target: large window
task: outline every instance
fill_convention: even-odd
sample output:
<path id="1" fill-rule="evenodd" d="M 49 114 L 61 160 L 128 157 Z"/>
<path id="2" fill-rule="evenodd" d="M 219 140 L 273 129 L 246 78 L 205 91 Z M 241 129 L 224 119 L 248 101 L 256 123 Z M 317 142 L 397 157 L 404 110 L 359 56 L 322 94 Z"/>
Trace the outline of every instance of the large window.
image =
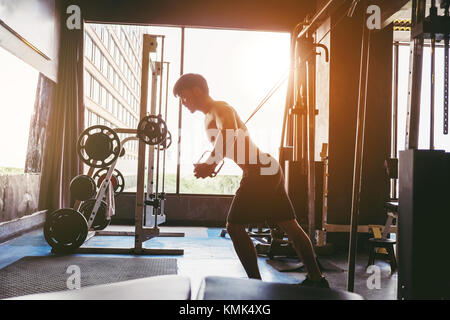
<path id="1" fill-rule="evenodd" d="M 434 135 L 435 149 L 450 151 L 450 135 L 443 135 L 443 122 L 444 64 L 444 50 L 441 46 L 436 49 L 435 86 L 435 120 Z M 398 103 L 398 150 L 405 150 L 406 123 L 407 113 L 408 84 L 409 66 L 409 45 L 401 45 L 399 48 L 399 80 Z M 419 149 L 429 149 L 430 133 L 430 79 L 431 63 L 430 48 L 425 46 L 424 51 L 422 78 L 421 101 L 419 136 Z"/>
<path id="2" fill-rule="evenodd" d="M 213 99 L 226 102 L 235 108 L 244 123 L 260 102 L 279 80 L 286 76 L 289 66 L 289 57 L 290 35 L 286 33 L 278 33 L 199 29 L 186 29 L 185 42 L 185 66 L 184 73 L 200 73 L 207 79 L 210 90 L 210 94 Z M 188 110 L 183 109 L 181 136 L 181 176 L 180 193 L 233 194 L 239 186 L 242 171 L 237 165 L 230 161 L 226 161 L 220 173 L 213 179 L 196 179 L 193 175 L 193 163 L 197 162 L 199 158 L 205 150 L 212 150 L 212 145 L 207 141 L 204 129 L 204 116 L 200 113 L 191 114 Z M 267 152 L 277 158 L 280 139 L 286 89 L 285 85 L 280 88 L 256 115 L 247 124 L 251 137 L 263 152 Z"/>
<path id="3" fill-rule="evenodd" d="M 0 174 L 19 173 L 23 173 L 25 165 L 31 116 L 33 112 L 39 73 L 29 65 L 0 47 L 0 96 L 1 100 L 0 115 Z"/>
<path id="4" fill-rule="evenodd" d="M 146 27 L 95 25 L 88 25 L 85 29 L 91 42 L 94 66 L 98 65 L 101 47 L 110 51 L 103 60 L 103 69 L 111 83 L 102 83 L 103 77 L 98 76 L 100 70 L 90 64 L 85 64 L 92 76 L 92 93 L 94 104 L 88 106 L 94 114 L 101 114 L 103 118 L 91 122 L 122 126 L 137 127 L 140 107 L 140 90 L 142 49 L 141 45 L 143 33 L 164 36 L 164 60 L 167 64 L 162 75 L 162 89 L 159 79 L 156 87 L 158 99 L 156 103 L 158 114 L 160 105 L 172 138 L 172 145 L 166 152 L 166 160 L 163 165 L 161 152 L 160 168 L 165 167 L 164 192 L 175 193 L 216 194 L 234 194 L 239 184 L 242 170 L 229 160 L 215 179 L 195 179 L 193 175 L 193 165 L 205 150 L 211 150 L 212 146 L 207 141 L 203 123 L 204 114 L 191 114 L 182 108 L 181 132 L 179 120 L 180 108 L 179 99 L 174 97 L 172 91 L 181 71 L 181 58 L 185 59 L 183 73 L 199 73 L 205 76 L 209 83 L 211 95 L 213 99 L 226 101 L 235 108 L 244 122 L 260 102 L 279 80 L 286 76 L 289 66 L 289 55 L 290 35 L 286 33 L 276 33 L 185 28 L 184 57 L 181 57 L 182 37 L 182 29 L 178 27 L 166 27 L 150 26 Z M 270 153 L 277 159 L 286 90 L 286 82 L 247 125 L 253 139 L 262 151 Z M 127 175 L 136 177 L 137 151 L 137 143 L 129 143 L 126 156 L 118 161 L 118 169 Z M 94 32 L 101 34 L 102 28 L 108 28 L 113 39 L 106 45 L 102 44 L 100 38 L 94 36 Z M 156 55 L 152 56 L 159 62 L 162 48 L 160 40 Z M 126 191 L 135 191 L 135 183 L 127 184 Z M 111 91 L 111 98 L 103 92 L 109 89 L 111 84 L 116 90 Z M 151 95 L 151 79 L 149 79 L 149 104 Z M 160 190 L 163 183 L 161 173 L 159 182 Z M 177 143 L 181 137 L 181 145 Z M 101 113 L 96 107 L 102 108 Z M 167 115 L 165 110 L 167 100 Z M 110 98 L 111 108 L 108 102 Z M 89 49 L 87 55 L 89 60 Z"/>

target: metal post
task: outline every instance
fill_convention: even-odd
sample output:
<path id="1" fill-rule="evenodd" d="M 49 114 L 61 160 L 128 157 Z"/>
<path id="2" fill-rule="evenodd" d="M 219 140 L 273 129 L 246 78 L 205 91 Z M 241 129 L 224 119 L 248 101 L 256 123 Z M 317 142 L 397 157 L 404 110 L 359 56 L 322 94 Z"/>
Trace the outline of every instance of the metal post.
<path id="1" fill-rule="evenodd" d="M 301 113 L 301 119 L 302 127 L 301 138 L 302 144 L 301 142 L 302 150 L 302 161 L 301 163 L 302 173 L 306 175 L 308 170 L 308 166 L 307 162 L 308 156 L 308 126 L 307 107 L 306 102 L 307 96 L 306 98 L 308 89 L 306 85 L 307 82 L 306 77 L 306 72 L 307 74 L 306 67 L 304 71 L 305 76 L 305 80 L 304 81 L 305 87 L 303 91 L 306 97 L 302 98 L 302 103 L 304 100 L 304 105 L 302 106 Z"/>
<path id="2" fill-rule="evenodd" d="M 165 105 L 164 120 L 167 124 L 167 115 L 168 99 L 168 95 L 169 75 L 169 68 L 170 64 L 169 62 L 165 62 L 166 66 L 167 66 L 166 73 L 166 90 Z M 162 180 L 162 192 L 166 191 L 165 190 L 165 173 L 166 153 L 166 147 L 163 151 L 163 164 L 162 175 L 163 173 Z M 166 144 L 167 146 L 167 141 Z"/>
<path id="3" fill-rule="evenodd" d="M 148 164 L 147 168 L 148 172 L 147 177 L 147 200 L 153 193 L 153 189 L 154 181 L 153 183 L 154 171 L 155 171 L 154 166 L 154 146 L 150 146 L 148 152 Z M 157 88 L 158 84 L 158 63 L 152 64 L 152 81 L 151 94 L 151 98 L 150 115 L 156 115 Z"/>
<path id="4" fill-rule="evenodd" d="M 394 47 L 394 66 L 393 89 L 393 98 L 392 121 L 392 139 L 391 158 L 397 158 L 398 156 L 398 96 L 398 91 L 399 59 L 399 42 L 395 42 Z M 391 183 L 391 191 L 392 189 L 391 197 L 396 200 L 397 196 L 397 179 L 393 179 L 395 180 Z"/>
<path id="5" fill-rule="evenodd" d="M 435 102 L 435 50 L 436 36 L 433 32 L 431 35 L 431 70 L 430 77 L 431 75 L 430 84 L 430 150 L 434 150 L 434 124 Z M 437 15 L 437 11 L 436 4 L 435 0 L 432 0 L 430 10 L 430 18 L 435 19 Z"/>
<path id="6" fill-rule="evenodd" d="M 369 61 L 370 39 L 370 31 L 366 27 L 365 15 L 362 15 L 362 26 L 361 55 L 360 68 L 359 91 L 358 109 L 356 131 L 356 137 L 354 161 L 353 186 L 352 194 L 351 225 L 348 264 L 348 272 L 347 291 L 354 292 L 354 283 L 355 267 L 357 243 L 357 234 L 358 220 L 360 200 L 361 184 L 364 142 L 365 119 L 367 100 L 367 91 L 368 77 Z M 364 1 L 364 6 L 365 8 L 366 1 Z"/>
<path id="7" fill-rule="evenodd" d="M 431 37 L 431 60 L 430 89 L 430 150 L 434 150 L 434 122 L 435 100 L 434 98 L 435 94 L 435 36 L 434 33 Z"/>
<path id="8" fill-rule="evenodd" d="M 444 42 L 444 98 L 444 103 L 443 126 L 443 131 L 444 135 L 448 135 L 448 98 L 449 76 L 449 35 L 445 33 Z M 448 18 L 449 16 L 449 8 L 448 3 L 445 7 L 445 17 Z"/>
<path id="9" fill-rule="evenodd" d="M 312 54 L 306 62 L 308 67 L 306 68 L 307 74 L 307 101 L 308 133 L 308 154 L 304 156 L 308 158 L 308 219 L 309 235 L 310 239 L 315 239 L 315 187 L 315 123 L 316 111 L 315 90 L 316 54 Z M 315 47 L 311 46 L 314 53 L 315 53 Z M 310 42 L 313 42 L 312 37 Z"/>
<path id="10" fill-rule="evenodd" d="M 410 42 L 410 69 L 409 78 L 408 101 L 405 144 L 405 149 L 418 149 L 419 132 L 420 112 L 421 85 L 422 75 L 423 49 L 424 39 L 423 34 L 420 34 Z M 412 17 L 412 26 L 420 23 L 424 20 L 425 14 L 425 0 L 413 0 Z"/>
<path id="11" fill-rule="evenodd" d="M 323 235 L 322 242 L 317 244 L 320 245 L 325 246 L 326 244 L 326 239 L 325 226 L 327 223 L 327 214 L 328 184 L 328 144 L 323 142 L 322 146 L 321 159 L 323 162 L 324 167 L 323 172 L 323 187 L 322 210 L 322 214 L 321 223 L 322 229 L 321 231 Z"/>
<path id="12" fill-rule="evenodd" d="M 299 40 L 296 41 L 295 56 L 295 64 L 294 87 L 294 106 L 291 110 L 293 117 L 293 160 L 296 162 L 301 162 L 303 167 L 304 151 L 304 114 L 306 73 L 305 65 L 305 61 L 299 59 L 300 55 L 300 51 Z"/>
<path id="13" fill-rule="evenodd" d="M 142 251 L 142 244 L 144 240 L 143 233 L 144 199 L 144 181 L 146 144 L 141 140 L 139 140 L 138 155 L 137 182 L 136 199 L 135 222 L 135 252 L 138 253 Z M 143 34 L 142 59 L 141 85 L 140 116 L 141 119 L 146 116 L 147 111 L 148 85 L 149 61 L 149 46 L 148 35 Z"/>
<path id="14" fill-rule="evenodd" d="M 160 65 L 159 76 L 160 74 L 160 85 L 159 90 L 160 88 L 159 97 L 159 114 L 161 114 L 162 110 L 162 93 L 163 81 L 162 77 L 164 68 L 164 44 L 165 36 L 161 36 L 162 42 L 161 50 Z"/>
<path id="15" fill-rule="evenodd" d="M 399 74 L 399 43 L 397 40 L 394 44 L 394 68 L 393 73 L 394 71 L 393 78 L 393 98 L 392 121 L 392 135 L 391 158 L 397 158 L 398 150 L 397 152 L 398 146 L 398 131 L 397 133 L 398 127 L 398 88 L 399 82 L 398 84 Z"/>
<path id="16" fill-rule="evenodd" d="M 290 68 L 289 73 L 288 84 L 286 93 L 286 97 L 281 136 L 280 147 L 280 162 L 281 160 L 281 150 L 285 145 L 290 143 L 286 140 L 288 140 L 286 136 L 286 132 L 290 118 L 289 115 L 289 110 L 293 105 L 293 91 L 295 72 L 294 73 L 295 65 L 295 48 L 298 31 L 299 26 L 296 27 L 291 35 L 291 39 L 290 62 Z"/>
<path id="17" fill-rule="evenodd" d="M 161 36 L 162 41 L 161 58 L 160 56 L 159 66 L 158 70 L 157 70 L 160 82 L 159 89 L 159 102 L 158 115 L 162 115 L 162 92 L 163 82 L 164 60 L 164 41 L 165 37 Z M 159 189 L 159 172 L 160 154 L 159 150 L 160 148 L 160 144 L 158 144 L 157 147 L 157 163 L 156 180 L 156 184 L 155 197 L 159 196 L 158 195 Z"/>
<path id="18" fill-rule="evenodd" d="M 177 155 L 177 167 L 176 188 L 176 194 L 180 194 L 180 166 L 181 144 L 181 137 L 182 115 L 182 108 L 181 99 L 179 102 L 179 111 L 178 132 L 178 141 L 177 146 L 178 150 Z M 185 29 L 183 26 L 181 29 L 181 43 L 180 64 L 180 76 L 183 74 L 184 70 L 184 56 L 185 34 Z"/>
<path id="19" fill-rule="evenodd" d="M 159 185 L 160 151 L 160 143 L 156 147 L 157 156 L 156 165 L 157 166 L 156 173 L 156 180 L 155 197 L 154 199 L 158 205 L 153 207 L 154 221 L 154 229 L 158 228 L 157 224 L 157 220 L 159 212 Z M 161 115 L 162 107 L 162 79 L 164 63 L 164 36 L 161 36 L 161 40 L 162 44 L 161 49 L 161 55 L 157 70 L 157 77 L 158 75 L 160 80 L 159 93 L 159 109 L 158 115 Z M 155 149 L 152 147 L 154 151 Z"/>

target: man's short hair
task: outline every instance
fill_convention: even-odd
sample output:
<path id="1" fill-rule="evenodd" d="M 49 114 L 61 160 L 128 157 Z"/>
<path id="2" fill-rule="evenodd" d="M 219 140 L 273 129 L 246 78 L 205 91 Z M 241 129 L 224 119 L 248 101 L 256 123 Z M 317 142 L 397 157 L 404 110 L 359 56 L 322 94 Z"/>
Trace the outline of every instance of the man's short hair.
<path id="1" fill-rule="evenodd" d="M 188 90 L 192 89 L 196 87 L 200 88 L 205 94 L 209 94 L 209 90 L 208 85 L 206 80 L 202 75 L 198 74 L 191 73 L 187 73 L 187 74 L 182 75 L 177 81 L 174 86 L 173 91 L 174 96 L 178 96 L 181 92 L 183 90 Z"/>

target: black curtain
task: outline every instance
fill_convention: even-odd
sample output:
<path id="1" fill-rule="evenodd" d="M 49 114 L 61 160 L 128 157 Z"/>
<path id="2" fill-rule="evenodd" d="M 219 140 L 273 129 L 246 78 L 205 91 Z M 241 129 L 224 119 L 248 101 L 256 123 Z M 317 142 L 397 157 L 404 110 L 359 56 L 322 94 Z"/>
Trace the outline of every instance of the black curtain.
<path id="1" fill-rule="evenodd" d="M 70 206 L 70 198 L 69 185 L 71 179 L 82 171 L 82 164 L 77 155 L 76 148 L 77 138 L 84 128 L 83 81 L 83 28 L 70 30 L 66 27 L 65 18 L 65 11 L 68 5 L 62 5 L 61 24 L 61 32 L 58 67 L 58 78 L 49 112 L 47 131 L 42 164 L 42 170 L 39 203 L 39 210 L 53 210 Z"/>

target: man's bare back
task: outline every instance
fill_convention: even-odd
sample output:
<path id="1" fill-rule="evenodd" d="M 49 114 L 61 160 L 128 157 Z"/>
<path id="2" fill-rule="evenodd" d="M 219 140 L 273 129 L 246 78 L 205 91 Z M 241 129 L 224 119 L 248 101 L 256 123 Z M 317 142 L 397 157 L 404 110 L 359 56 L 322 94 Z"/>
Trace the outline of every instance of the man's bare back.
<path id="1" fill-rule="evenodd" d="M 205 128 L 209 133 L 208 129 L 221 129 L 219 130 L 228 129 L 241 129 L 247 131 L 247 128 L 240 118 L 236 111 L 230 106 L 225 102 L 221 101 L 217 101 L 212 109 L 205 116 Z M 208 137 L 211 142 L 214 142 L 215 135 L 209 135 Z M 229 127 L 223 127 L 223 124 L 235 124 Z"/>

